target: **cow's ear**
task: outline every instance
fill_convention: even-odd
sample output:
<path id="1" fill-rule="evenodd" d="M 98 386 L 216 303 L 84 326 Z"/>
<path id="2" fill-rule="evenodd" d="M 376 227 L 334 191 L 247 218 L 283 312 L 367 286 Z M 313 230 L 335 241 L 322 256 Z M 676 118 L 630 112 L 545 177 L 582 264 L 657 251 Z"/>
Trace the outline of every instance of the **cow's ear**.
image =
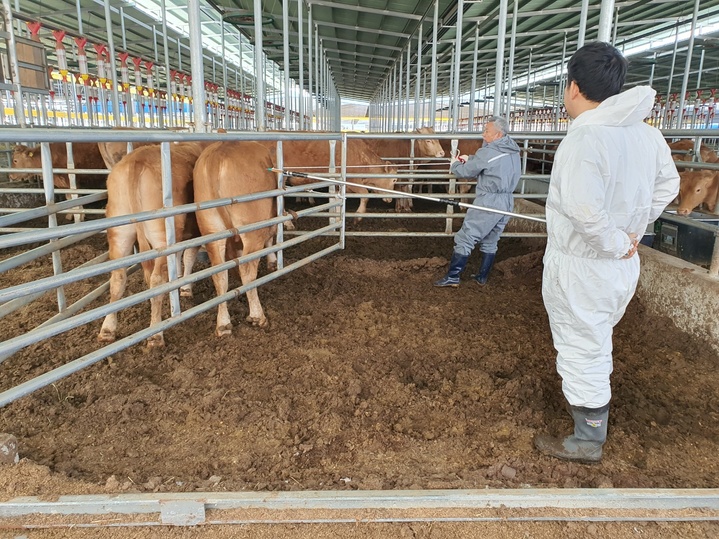
<path id="1" fill-rule="evenodd" d="M 33 151 L 28 151 L 30 152 L 27 152 L 28 157 L 33 157 L 34 153 Z"/>

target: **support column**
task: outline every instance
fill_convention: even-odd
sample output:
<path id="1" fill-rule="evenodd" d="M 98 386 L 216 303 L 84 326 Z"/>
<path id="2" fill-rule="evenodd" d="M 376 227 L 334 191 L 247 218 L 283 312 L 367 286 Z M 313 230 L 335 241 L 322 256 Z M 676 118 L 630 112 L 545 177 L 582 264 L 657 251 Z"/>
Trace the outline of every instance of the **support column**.
<path id="1" fill-rule="evenodd" d="M 679 107 L 677 114 L 678 119 L 677 128 L 681 129 L 682 127 L 683 114 L 687 89 L 691 66 L 691 62 L 693 53 L 694 41 L 694 36 L 698 14 L 700 0 L 695 0 L 694 8 L 691 26 L 690 36 L 688 46 L 683 79 L 681 89 Z"/>
<path id="2" fill-rule="evenodd" d="M 202 38 L 201 17 L 199 0 L 188 0 L 188 16 L 190 40 L 191 71 L 192 79 L 192 90 L 195 131 L 201 133 L 206 132 L 206 127 L 207 117 L 205 103 L 203 56 Z"/>
<path id="3" fill-rule="evenodd" d="M 508 0 L 500 0 L 500 9 L 498 23 L 498 27 L 497 48 L 495 70 L 495 91 L 493 107 L 493 115 L 499 116 L 501 112 L 502 88 L 504 61 L 504 48 L 505 44 L 506 28 L 508 5 Z"/>
<path id="4" fill-rule="evenodd" d="M 614 0 L 602 0 L 601 5 L 599 18 L 598 41 L 610 43 L 612 21 L 614 12 Z"/>

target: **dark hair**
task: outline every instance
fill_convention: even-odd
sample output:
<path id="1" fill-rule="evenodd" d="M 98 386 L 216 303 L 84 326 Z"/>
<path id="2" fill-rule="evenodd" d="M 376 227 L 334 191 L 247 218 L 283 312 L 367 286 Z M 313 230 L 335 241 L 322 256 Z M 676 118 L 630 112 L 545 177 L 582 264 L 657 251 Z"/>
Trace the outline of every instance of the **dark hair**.
<path id="1" fill-rule="evenodd" d="M 592 42 L 578 49 L 570 59 L 567 66 L 568 74 L 567 85 L 574 81 L 577 85 L 582 95 L 590 101 L 601 102 L 610 97 L 619 93 L 624 84 L 627 68 L 627 61 L 618 49 L 605 42 Z"/>

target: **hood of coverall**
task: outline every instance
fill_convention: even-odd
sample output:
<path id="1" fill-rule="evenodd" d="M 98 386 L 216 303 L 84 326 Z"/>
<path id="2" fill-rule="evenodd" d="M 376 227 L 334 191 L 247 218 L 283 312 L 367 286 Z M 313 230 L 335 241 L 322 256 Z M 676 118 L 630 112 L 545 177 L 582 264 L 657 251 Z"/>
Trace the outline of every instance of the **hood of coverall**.
<path id="1" fill-rule="evenodd" d="M 650 113 L 653 107 L 656 91 L 649 86 L 638 86 L 606 99 L 597 108 L 586 111 L 581 114 L 570 124 L 569 131 L 585 125 L 622 126 L 632 125 L 643 121 Z"/>
<path id="2" fill-rule="evenodd" d="M 500 138 L 488 144 L 483 147 L 488 147 L 504 153 L 512 154 L 513 153 L 519 153 L 520 149 L 516 142 L 507 135 L 505 135 Z"/>

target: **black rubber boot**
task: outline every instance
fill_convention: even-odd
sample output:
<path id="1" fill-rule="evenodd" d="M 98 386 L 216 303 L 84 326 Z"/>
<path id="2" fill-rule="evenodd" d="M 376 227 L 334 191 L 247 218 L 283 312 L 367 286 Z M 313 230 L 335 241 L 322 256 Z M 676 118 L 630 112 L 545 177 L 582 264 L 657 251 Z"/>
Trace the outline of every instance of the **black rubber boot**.
<path id="1" fill-rule="evenodd" d="M 453 252 L 447 273 L 444 277 L 434 283 L 434 286 L 439 287 L 458 287 L 460 283 L 460 275 L 467 263 L 469 256 L 461 255 L 456 252 Z"/>
<path id="2" fill-rule="evenodd" d="M 481 265 L 479 270 L 477 274 L 473 276 L 474 280 L 480 285 L 484 285 L 487 281 L 489 273 L 492 267 L 495 257 L 495 253 L 483 253 Z"/>
<path id="3" fill-rule="evenodd" d="M 574 421 L 574 434 L 562 439 L 543 434 L 536 436 L 534 440 L 534 445 L 540 452 L 560 459 L 588 463 L 596 463 L 601 461 L 602 455 L 602 447 L 606 440 L 609 409 L 609 403 L 601 408 L 595 409 L 571 406 L 570 410 Z"/>

